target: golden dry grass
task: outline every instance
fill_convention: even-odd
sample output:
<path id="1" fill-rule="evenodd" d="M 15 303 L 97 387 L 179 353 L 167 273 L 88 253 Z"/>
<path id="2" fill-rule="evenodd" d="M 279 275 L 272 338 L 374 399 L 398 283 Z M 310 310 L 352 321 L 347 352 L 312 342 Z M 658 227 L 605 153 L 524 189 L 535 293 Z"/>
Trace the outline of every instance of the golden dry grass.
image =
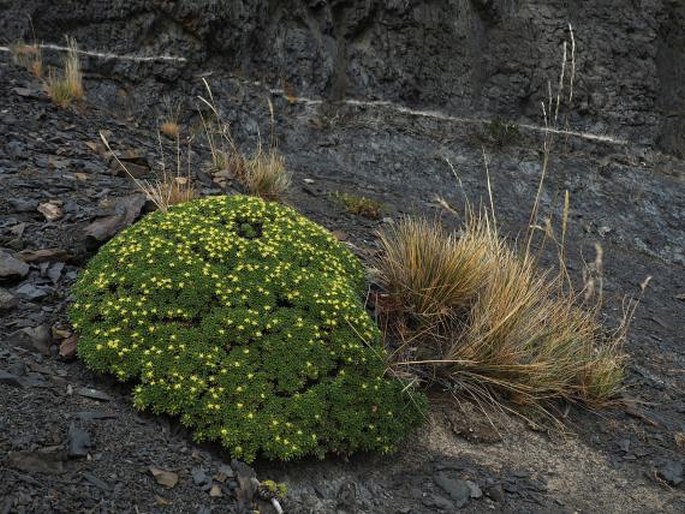
<path id="1" fill-rule="evenodd" d="M 380 279 L 386 287 L 396 311 L 402 313 L 405 322 L 416 322 L 420 328 L 444 323 L 467 307 L 483 282 L 489 267 L 488 240 L 477 234 L 467 234 L 462 239 L 453 234 L 446 234 L 439 223 L 420 219 L 406 218 L 378 234 L 382 251 L 377 265 Z"/>
<path id="2" fill-rule="evenodd" d="M 14 62 L 24 67 L 33 74 L 36 78 L 42 78 L 44 71 L 43 65 L 42 50 L 38 44 L 28 44 L 20 42 L 19 43 L 12 45 L 10 49 L 11 50 Z"/>
<path id="3" fill-rule="evenodd" d="M 172 140 L 178 139 L 180 135 L 180 126 L 179 121 L 181 110 L 181 106 L 180 102 L 173 102 L 167 97 L 163 98 L 164 111 L 159 126 L 160 133 Z"/>
<path id="4" fill-rule="evenodd" d="M 162 134 L 171 139 L 176 139 L 180 134 L 180 127 L 178 123 L 174 121 L 163 121 L 160 125 L 159 129 Z"/>
<path id="5" fill-rule="evenodd" d="M 48 71 L 48 75 L 45 84 L 48 94 L 54 103 L 61 107 L 68 107 L 73 101 L 83 99 L 85 95 L 83 83 L 83 77 L 81 69 L 77 43 L 73 38 L 68 38 L 68 50 L 63 62 L 64 67 L 63 71 L 60 75 L 52 68 Z"/>
<path id="6" fill-rule="evenodd" d="M 516 404 L 540 404 L 546 400 L 563 399 L 597 405 L 610 401 L 620 389 L 626 357 L 622 350 L 625 329 L 607 336 L 598 319 L 598 309 L 580 303 L 581 294 L 570 290 L 565 275 L 541 269 L 533 256 L 501 237 L 492 218 L 485 213 L 477 216 L 467 215 L 461 237 L 445 233 L 439 225 L 423 220 L 406 220 L 380 233 L 381 255 L 378 262 L 378 276 L 387 296 L 378 305 L 390 331 L 399 341 L 399 349 L 390 355 L 389 366 L 403 370 L 414 369 L 419 375 L 484 398 L 505 398 Z"/>
<path id="7" fill-rule="evenodd" d="M 390 369 L 410 370 L 417 376 L 448 389 L 469 392 L 478 400 L 498 403 L 505 398 L 515 405 L 534 405 L 544 410 L 548 400 L 562 399 L 600 406 L 612 401 L 620 390 L 627 357 L 623 350 L 629 324 L 638 301 L 628 301 L 621 326 L 609 334 L 600 322 L 599 313 L 602 301 L 602 247 L 596 247 L 597 257 L 583 276 L 585 286 L 579 292 L 574 288 L 566 267 L 565 241 L 568 228 L 569 194 L 565 194 L 560 234 L 557 238 L 550 216 L 540 221 L 540 201 L 549 166 L 555 131 L 550 129 L 544 137 L 542 170 L 531 212 L 528 230 L 521 244 L 510 242 L 498 234 L 487 156 L 483 150 L 490 206 L 475 217 L 468 201 L 460 237 L 444 233 L 437 225 L 421 220 L 409 220 L 380 234 L 381 256 L 378 263 L 380 283 L 386 291 L 377 304 L 386 326 L 386 334 L 392 334 L 398 342 L 396 350 L 388 356 Z M 575 41 L 572 28 L 569 24 L 570 44 L 564 43 L 561 69 L 555 98 L 549 85 L 547 102 L 543 104 L 545 127 L 553 129 L 559 125 L 562 104 L 570 108 L 575 77 Z M 559 265 L 557 270 L 541 268 L 536 257 L 550 242 L 556 247 Z M 445 201 L 441 200 L 442 206 L 455 213 Z M 644 292 L 649 278 L 640 286 Z M 455 169 L 450 165 L 457 180 L 461 183 Z"/>
<path id="8" fill-rule="evenodd" d="M 265 151 L 259 143 L 255 153 L 245 164 L 245 171 L 242 181 L 245 186 L 252 195 L 260 197 L 266 200 L 281 200 L 290 187 L 291 183 L 291 174 L 287 171 L 283 156 L 274 148 Z"/>

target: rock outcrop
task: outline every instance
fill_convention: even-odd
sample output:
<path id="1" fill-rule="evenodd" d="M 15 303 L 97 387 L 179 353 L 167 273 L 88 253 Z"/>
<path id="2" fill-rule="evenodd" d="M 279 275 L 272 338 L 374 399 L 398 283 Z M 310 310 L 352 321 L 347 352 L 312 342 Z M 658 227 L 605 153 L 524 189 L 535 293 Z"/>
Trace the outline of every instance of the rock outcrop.
<path id="1" fill-rule="evenodd" d="M 322 96 L 327 99 L 356 98 L 393 100 L 415 107 L 446 110 L 458 115 L 480 113 L 511 118 L 540 120 L 540 100 L 546 96 L 547 80 L 557 80 L 563 40 L 569 40 L 568 23 L 573 25 L 577 44 L 573 127 L 618 134 L 642 144 L 655 144 L 674 154 L 685 154 L 683 90 L 685 67 L 685 4 L 682 0 L 568 2 L 564 0 L 440 0 L 429 2 L 409 2 L 405 0 L 323 0 L 257 1 L 181 0 L 89 1 L 7 0 L 0 2 L 0 30 L 8 40 L 31 40 L 33 30 L 38 41 L 59 43 L 66 33 L 75 36 L 85 46 L 118 53 L 177 54 L 189 59 L 184 66 L 175 62 L 146 63 L 101 59 L 86 64 L 101 73 L 113 73 L 132 80 L 149 73 L 170 81 L 185 70 L 219 65 L 252 80 L 261 80 L 299 95 Z"/>

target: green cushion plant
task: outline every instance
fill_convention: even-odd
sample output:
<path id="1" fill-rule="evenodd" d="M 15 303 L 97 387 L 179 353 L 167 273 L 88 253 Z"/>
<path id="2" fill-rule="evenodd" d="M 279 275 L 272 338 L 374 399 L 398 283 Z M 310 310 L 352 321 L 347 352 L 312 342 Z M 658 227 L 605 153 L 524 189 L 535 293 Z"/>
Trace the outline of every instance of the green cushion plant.
<path id="1" fill-rule="evenodd" d="M 359 450 L 390 451 L 421 420 L 425 399 L 418 393 L 409 394 L 404 384 L 385 375 L 384 357 L 378 329 L 363 307 L 365 282 L 362 264 L 326 230 L 290 208 L 255 198 L 239 196 L 202 198 L 149 215 L 108 242 L 90 262 L 73 289 L 75 300 L 69 314 L 79 335 L 78 354 L 90 369 L 112 373 L 122 381 L 135 381 L 134 402 L 138 408 L 180 416 L 181 422 L 193 429 L 197 440 L 219 440 L 234 456 L 250 461 L 258 455 L 285 460 L 312 454 L 320 457 L 329 452 L 348 454 Z"/>

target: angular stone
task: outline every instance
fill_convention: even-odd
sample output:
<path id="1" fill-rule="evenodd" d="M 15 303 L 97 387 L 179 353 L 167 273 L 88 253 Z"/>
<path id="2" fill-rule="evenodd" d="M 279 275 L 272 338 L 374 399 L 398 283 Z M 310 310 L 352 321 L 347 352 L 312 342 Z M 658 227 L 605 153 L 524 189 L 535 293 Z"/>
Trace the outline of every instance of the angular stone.
<path id="1" fill-rule="evenodd" d="M 114 414 L 109 413 L 100 411 L 81 411 L 74 414 L 75 418 L 82 421 L 87 421 L 107 419 L 115 419 L 117 416 Z"/>
<path id="2" fill-rule="evenodd" d="M 29 266 L 24 262 L 16 258 L 12 255 L 4 251 L 0 251 L 0 280 L 15 280 L 24 278 L 29 273 Z"/>
<path id="3" fill-rule="evenodd" d="M 93 448 L 93 444 L 89 433 L 72 423 L 69 428 L 67 438 L 67 446 L 68 456 L 71 458 L 78 458 L 87 457 L 88 454 L 91 448 Z"/>
<path id="4" fill-rule="evenodd" d="M 672 486 L 676 487 L 682 483 L 685 479 L 683 462 L 679 461 L 670 460 L 663 463 L 657 470 L 657 474 Z"/>
<path id="5" fill-rule="evenodd" d="M 50 355 L 50 351 L 49 349 L 51 340 L 49 328 L 44 325 L 40 325 L 34 328 L 29 327 L 18 330 L 8 336 L 8 342 L 13 345 L 20 346 L 33 351 L 37 351 L 45 355 Z"/>
<path id="6" fill-rule="evenodd" d="M 198 467 L 194 467 L 191 471 L 191 475 L 193 479 L 194 484 L 198 486 L 203 486 L 209 484 L 210 480 L 206 473 L 202 468 Z"/>
<path id="7" fill-rule="evenodd" d="M 72 335 L 72 336 L 62 341 L 59 348 L 59 356 L 66 360 L 70 360 L 75 357 L 76 353 L 78 338 L 76 335 Z"/>
<path id="8" fill-rule="evenodd" d="M 8 385 L 15 387 L 24 387 L 24 384 L 20 377 L 6 371 L 0 369 L 0 383 Z"/>
<path id="9" fill-rule="evenodd" d="M 470 492 L 470 497 L 474 499 L 477 499 L 483 496 L 483 493 L 480 487 L 474 482 L 470 480 L 466 480 L 466 483 L 469 488 Z"/>
<path id="10" fill-rule="evenodd" d="M 17 298 L 8 291 L 6 289 L 0 288 L 0 311 L 8 311 L 14 308 L 18 305 L 19 301 Z"/>
<path id="11" fill-rule="evenodd" d="M 36 210 L 38 206 L 38 202 L 34 200 L 27 200 L 19 198 L 10 198 L 8 201 L 12 208 L 14 212 L 31 212 Z"/>
<path id="12" fill-rule="evenodd" d="M 154 477 L 158 484 L 162 485 L 168 488 L 173 488 L 178 483 L 179 477 L 177 473 L 158 468 L 154 466 L 150 466 L 149 470 Z"/>
<path id="13" fill-rule="evenodd" d="M 37 211 L 41 213 L 45 218 L 48 222 L 57 220 L 63 217 L 63 212 L 60 206 L 56 203 L 51 201 L 51 202 L 42 203 L 37 207 Z"/>
<path id="14" fill-rule="evenodd" d="M 33 301 L 40 300 L 44 298 L 49 295 L 49 291 L 45 288 L 36 286 L 29 283 L 24 283 L 13 292 L 20 298 L 29 301 Z"/>
<path id="15" fill-rule="evenodd" d="M 37 472 L 42 473 L 60 474 L 64 472 L 64 468 L 61 454 L 51 452 L 29 451 L 19 452 L 14 453 L 9 456 L 9 465 L 24 472 L 33 473 Z"/>
<path id="16" fill-rule="evenodd" d="M 103 392 L 96 390 L 97 389 L 83 387 L 78 390 L 76 394 L 89 398 L 102 401 L 111 401 L 112 397 Z"/>
<path id="17" fill-rule="evenodd" d="M 467 504 L 471 496 L 471 490 L 466 481 L 449 477 L 448 473 L 440 472 L 435 479 L 436 484 L 446 492 L 454 502 L 457 508 L 460 508 Z"/>

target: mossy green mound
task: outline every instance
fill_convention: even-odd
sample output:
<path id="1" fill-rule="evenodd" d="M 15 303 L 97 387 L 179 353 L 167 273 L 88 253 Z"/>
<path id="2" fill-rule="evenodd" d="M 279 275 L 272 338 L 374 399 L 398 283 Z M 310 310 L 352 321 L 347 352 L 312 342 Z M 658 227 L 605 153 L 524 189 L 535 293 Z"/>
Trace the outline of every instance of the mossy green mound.
<path id="1" fill-rule="evenodd" d="M 153 213 L 108 242 L 91 261 L 73 289 L 75 300 L 69 315 L 80 336 L 77 353 L 90 368 L 138 383 L 134 391 L 135 406 L 179 416 L 184 424 L 193 428 L 197 440 L 219 440 L 234 456 L 250 460 L 259 454 L 269 458 L 289 459 L 309 454 L 350 453 L 359 450 L 391 451 L 408 431 L 420 422 L 423 398 L 416 394 L 410 399 L 401 382 L 385 377 L 378 329 L 363 308 L 364 274 L 360 262 L 327 231 L 288 207 L 249 197 L 210 197 L 172 207 L 167 214 Z"/>

